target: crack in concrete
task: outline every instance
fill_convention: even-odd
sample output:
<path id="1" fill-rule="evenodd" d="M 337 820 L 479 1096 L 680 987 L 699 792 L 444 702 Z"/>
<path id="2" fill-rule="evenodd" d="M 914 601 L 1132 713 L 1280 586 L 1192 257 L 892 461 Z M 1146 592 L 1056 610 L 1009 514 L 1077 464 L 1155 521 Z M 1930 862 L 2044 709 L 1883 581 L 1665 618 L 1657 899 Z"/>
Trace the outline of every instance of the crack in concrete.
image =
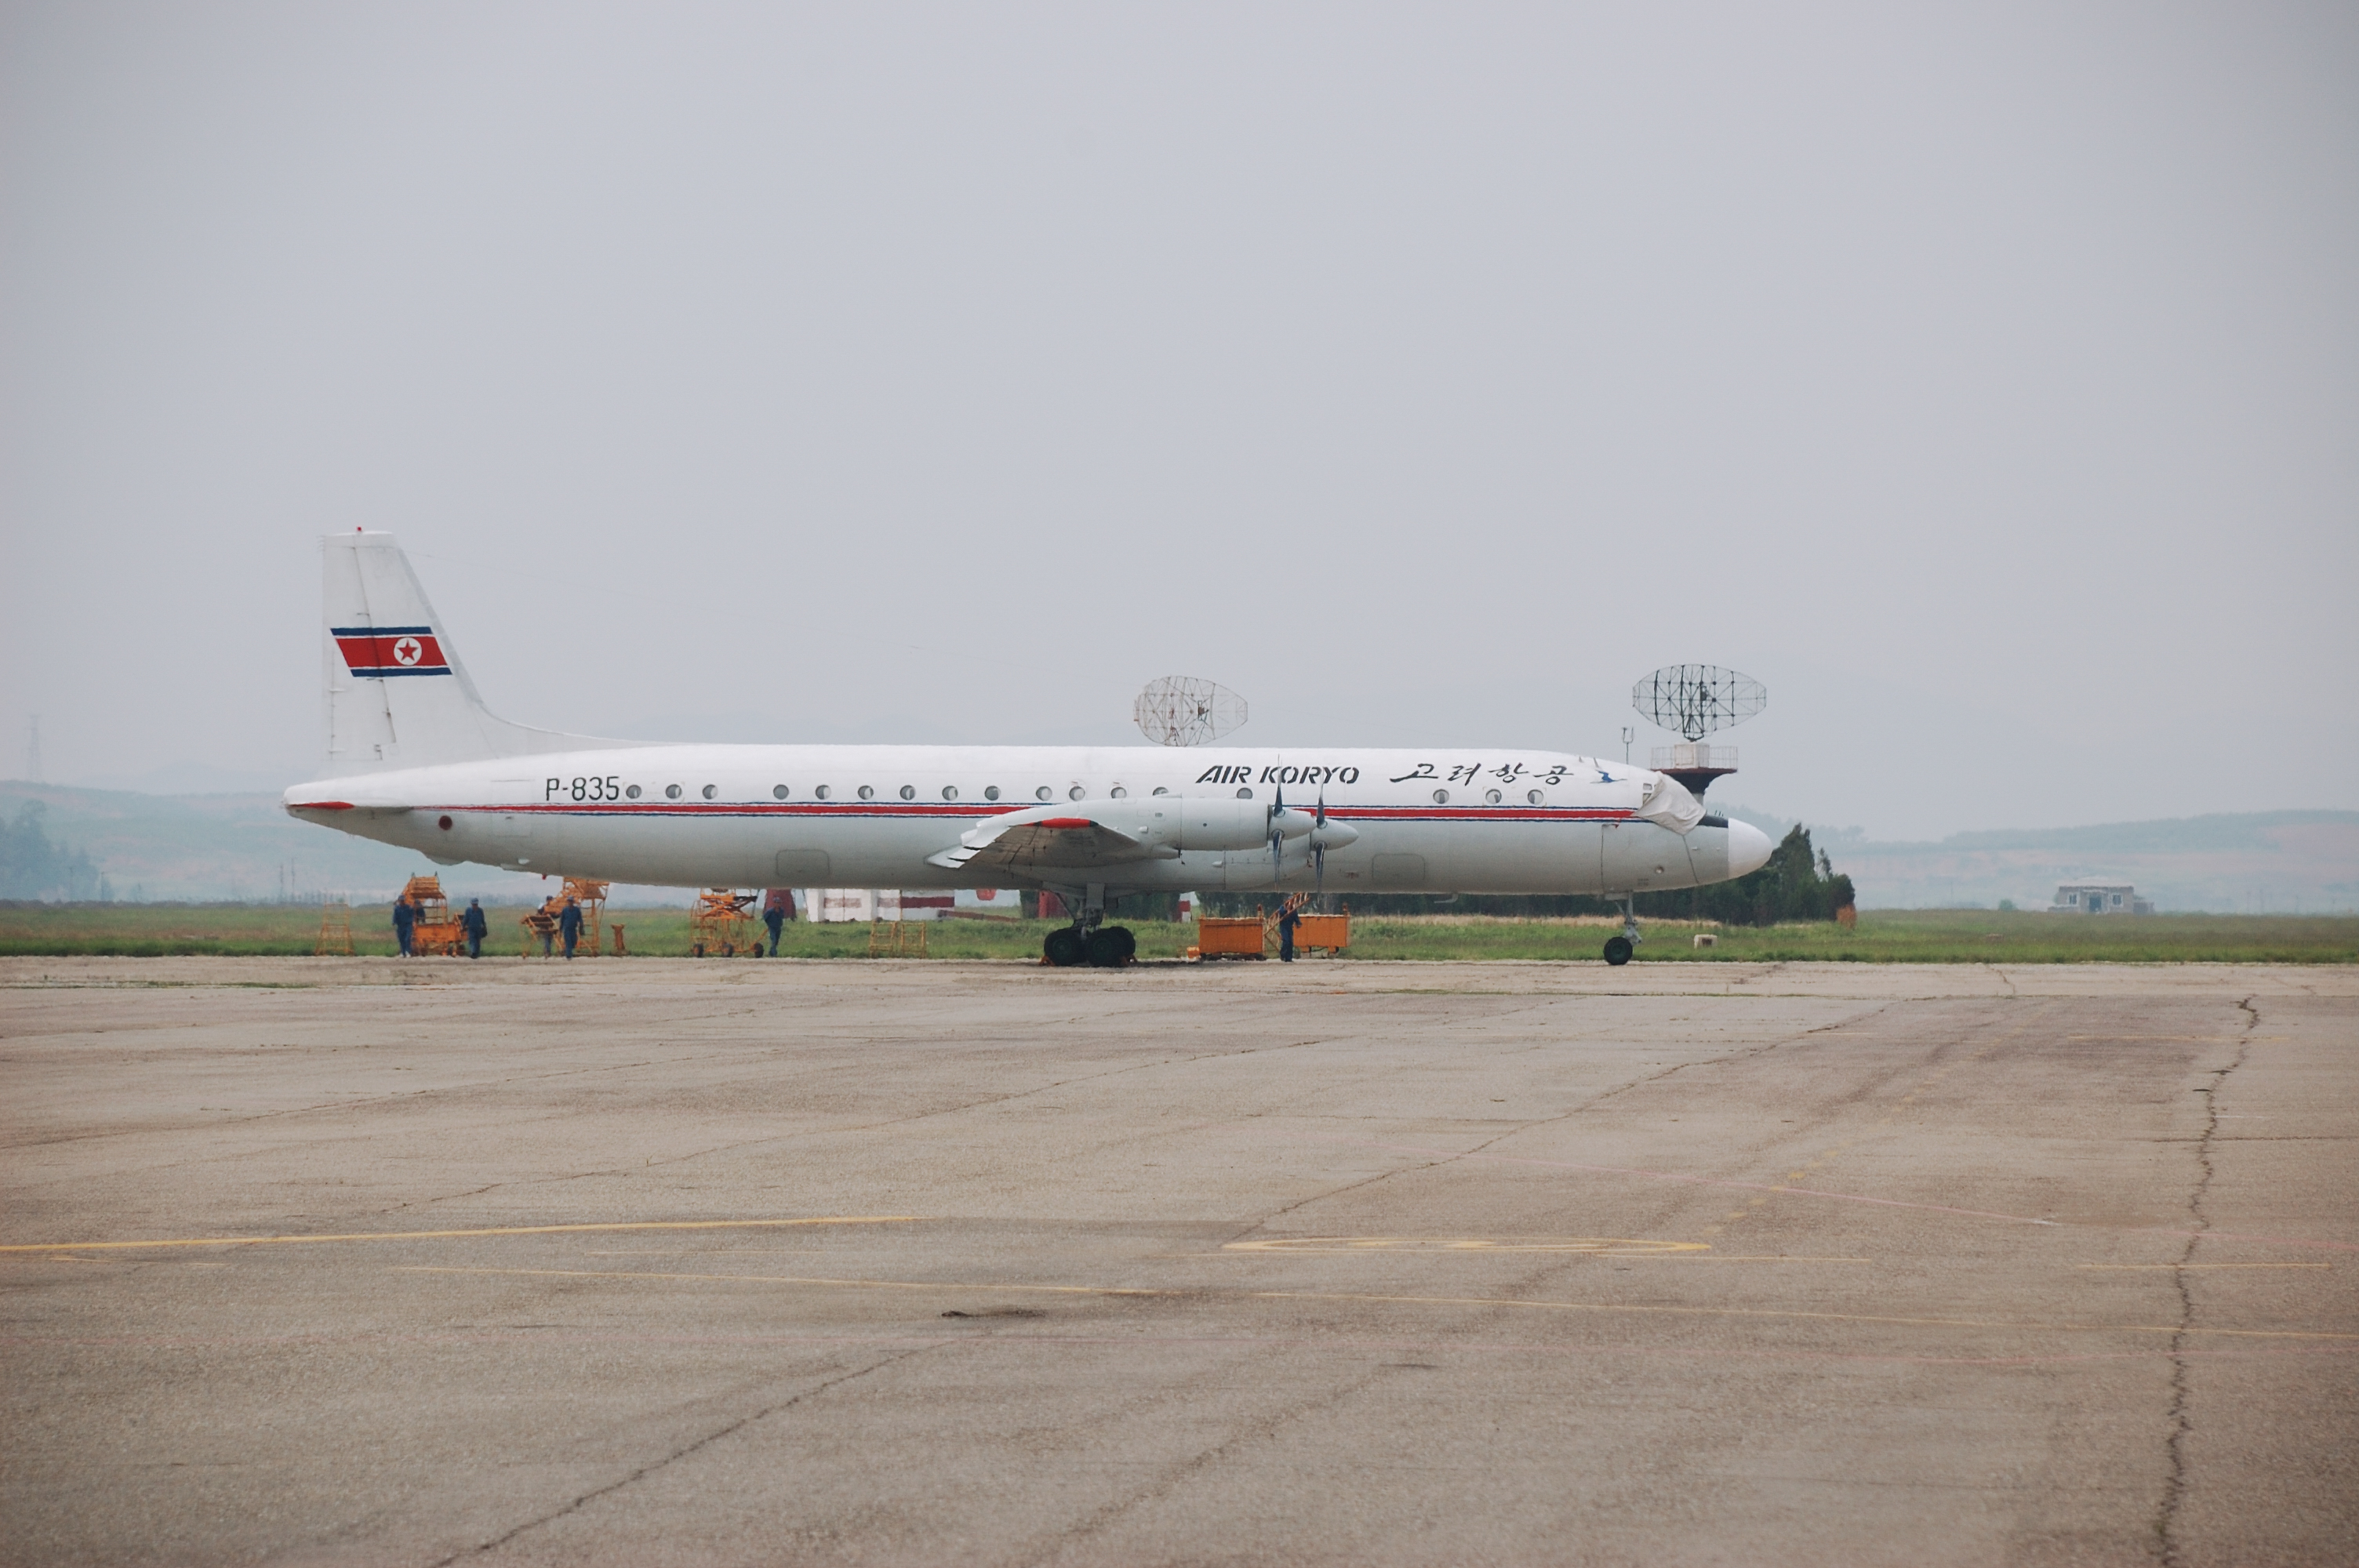
<path id="1" fill-rule="evenodd" d="M 1558 1125 L 1596 1108 L 1615 1097 L 1661 1081 L 1692 1067 L 1707 1067 L 1739 1063 L 1884 1013 L 1888 1007 L 1877 1007 L 1788 1035 L 1734 1049 L 1721 1055 L 1679 1062 L 1600 1090 L 1585 1100 L 1552 1115 L 1521 1121 L 1504 1117 L 1510 1124 L 1468 1149 L 1383 1171 L 1352 1183 L 1310 1195 L 1250 1222 L 1229 1238 L 1231 1242 L 1241 1240 L 1266 1228 L 1272 1221 L 1295 1210 L 1404 1175 L 1430 1170 L 1472 1157 L 1482 1157 L 1497 1143 L 1534 1130 Z M 1556 1271 L 1543 1268 L 1543 1275 Z"/>
<path id="2" fill-rule="evenodd" d="M 447 1568 L 453 1563 L 494 1552 L 519 1536 L 578 1511 L 597 1499 L 621 1490 L 738 1432 L 825 1392 L 925 1351 L 940 1347 L 940 1344 L 922 1345 L 801 1390 L 785 1400 L 732 1422 L 645 1465 L 622 1478 L 577 1496 L 561 1507 L 516 1526 L 497 1537 L 439 1559 L 431 1568 Z"/>
<path id="3" fill-rule="evenodd" d="M 2244 1065 L 2261 1019 L 2250 995 L 2236 1004 L 2245 1013 L 2245 1027 L 2228 1066 L 2210 1070 L 2215 1083 L 2203 1089 L 2207 1112 L 2202 1133 L 2194 1142 L 2198 1173 L 2188 1202 L 2190 1228 L 2171 1276 L 2180 1303 L 2180 1319 L 2169 1346 L 2171 1369 L 2164 1491 L 2154 1523 L 2157 1557 L 2164 1568 L 2182 1568 L 2184 1562 L 2175 1532 L 2189 1490 L 2186 1447 L 2192 1427 L 2186 1341 L 2193 1331 L 2194 1303 L 2187 1271 L 2210 1224 L 2202 1205 L 2216 1174 L 2212 1154 L 2218 1132 L 2218 1094 L 2232 1074 Z"/>
<path id="4" fill-rule="evenodd" d="M 1055 1556 L 1070 1560 L 1082 1538 L 1102 1536 L 1108 1529 L 1139 1508 L 1166 1499 L 1234 1451 L 1245 1445 L 1271 1438 L 1282 1430 L 1349 1400 L 1377 1380 L 1381 1374 L 1374 1370 L 1270 1414 L 1169 1465 L 1158 1477 L 1130 1494 L 1104 1505 L 1058 1531 Z"/>

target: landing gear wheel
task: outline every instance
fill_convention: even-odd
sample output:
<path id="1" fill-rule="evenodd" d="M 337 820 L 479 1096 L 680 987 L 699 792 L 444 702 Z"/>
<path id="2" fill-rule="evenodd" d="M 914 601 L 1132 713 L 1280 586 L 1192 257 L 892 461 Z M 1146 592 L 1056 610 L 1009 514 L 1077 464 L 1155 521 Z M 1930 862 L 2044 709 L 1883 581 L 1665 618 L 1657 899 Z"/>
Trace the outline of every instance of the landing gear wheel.
<path id="1" fill-rule="evenodd" d="M 1627 937 L 1617 935 L 1608 940 L 1604 945 L 1603 957 L 1609 966 L 1619 967 L 1626 964 L 1632 957 L 1634 951 L 1633 944 Z"/>
<path id="2" fill-rule="evenodd" d="M 1114 926 L 1102 927 L 1091 934 L 1086 945 L 1088 961 L 1094 967 L 1120 967 L 1127 962 L 1135 953 L 1136 944 L 1133 935 L 1127 928 Z"/>
<path id="3" fill-rule="evenodd" d="M 1070 967 L 1085 962 L 1087 956 L 1082 936 L 1076 928 L 1063 927 L 1051 932 L 1045 938 L 1043 946 L 1044 956 L 1052 966 Z"/>

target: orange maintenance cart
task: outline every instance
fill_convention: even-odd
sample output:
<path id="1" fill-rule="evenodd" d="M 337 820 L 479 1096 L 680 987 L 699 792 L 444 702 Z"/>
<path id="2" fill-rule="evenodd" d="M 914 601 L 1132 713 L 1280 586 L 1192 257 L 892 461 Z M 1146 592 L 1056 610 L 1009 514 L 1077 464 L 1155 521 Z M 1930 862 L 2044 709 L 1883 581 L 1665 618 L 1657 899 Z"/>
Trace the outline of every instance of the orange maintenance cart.
<path id="1" fill-rule="evenodd" d="M 457 956 L 464 952 L 464 932 L 459 919 L 451 914 L 437 876 L 417 876 L 408 880 L 401 897 L 415 910 L 411 948 L 418 956 Z"/>
<path id="2" fill-rule="evenodd" d="M 1350 940 L 1350 916 L 1347 911 L 1341 914 L 1320 914 L 1304 912 L 1299 914 L 1294 943 L 1299 950 L 1317 949 L 1332 954 L 1348 946 Z"/>
<path id="3" fill-rule="evenodd" d="M 759 955 L 759 942 L 751 935 L 756 924 L 747 911 L 759 895 L 752 892 L 741 894 L 727 887 L 701 892 L 690 917 L 690 946 L 692 957 Z"/>
<path id="4" fill-rule="evenodd" d="M 1200 916 L 1197 922 L 1199 932 L 1196 953 L 1200 958 L 1264 958 L 1264 922 L 1258 917 L 1228 918 Z"/>

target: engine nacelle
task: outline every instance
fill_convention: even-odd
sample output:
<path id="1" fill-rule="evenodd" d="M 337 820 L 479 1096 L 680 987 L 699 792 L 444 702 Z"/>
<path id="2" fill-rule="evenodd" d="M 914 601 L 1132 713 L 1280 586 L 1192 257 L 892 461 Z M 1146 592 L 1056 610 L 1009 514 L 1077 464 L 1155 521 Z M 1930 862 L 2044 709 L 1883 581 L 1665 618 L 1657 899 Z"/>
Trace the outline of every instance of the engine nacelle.
<path id="1" fill-rule="evenodd" d="M 1239 851 L 1266 847 L 1274 832 L 1290 840 L 1312 830 L 1311 814 L 1291 810 L 1274 813 L 1266 804 L 1248 798 L 1163 795 L 1147 797 L 1087 801 L 1070 807 L 1040 808 L 1051 815 L 1083 814 L 1114 830 L 1159 848 L 1176 851 Z"/>
<path id="2" fill-rule="evenodd" d="M 1151 797 L 1140 804 L 1171 815 L 1155 823 L 1158 840 L 1184 851 L 1207 850 L 1227 851 L 1266 847 L 1272 830 L 1271 814 L 1266 805 L 1251 799 L 1167 795 Z"/>
<path id="3" fill-rule="evenodd" d="M 1092 820 L 1165 854 L 1190 851 L 1234 852 L 1266 849 L 1274 836 L 1289 843 L 1310 836 L 1321 849 L 1338 849 L 1357 840 L 1356 829 L 1332 819 L 1321 829 L 1313 812 L 1288 807 L 1279 811 L 1260 801 L 1230 797 L 1159 795 L 1142 798 L 1101 799 L 1040 806 L 996 819 L 995 829 L 1036 820 L 1059 822 L 1066 818 Z"/>

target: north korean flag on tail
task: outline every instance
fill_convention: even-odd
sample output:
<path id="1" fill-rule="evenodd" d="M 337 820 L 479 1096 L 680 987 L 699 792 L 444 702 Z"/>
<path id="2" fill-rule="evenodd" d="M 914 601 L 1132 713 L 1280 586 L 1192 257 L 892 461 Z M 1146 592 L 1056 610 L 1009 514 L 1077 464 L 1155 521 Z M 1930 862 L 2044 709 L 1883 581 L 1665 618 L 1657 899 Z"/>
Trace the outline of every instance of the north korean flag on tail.
<path id="1" fill-rule="evenodd" d="M 332 628 L 332 634 L 353 676 L 375 678 L 419 676 L 449 676 L 451 672 L 431 627 L 424 626 L 378 628 Z"/>

